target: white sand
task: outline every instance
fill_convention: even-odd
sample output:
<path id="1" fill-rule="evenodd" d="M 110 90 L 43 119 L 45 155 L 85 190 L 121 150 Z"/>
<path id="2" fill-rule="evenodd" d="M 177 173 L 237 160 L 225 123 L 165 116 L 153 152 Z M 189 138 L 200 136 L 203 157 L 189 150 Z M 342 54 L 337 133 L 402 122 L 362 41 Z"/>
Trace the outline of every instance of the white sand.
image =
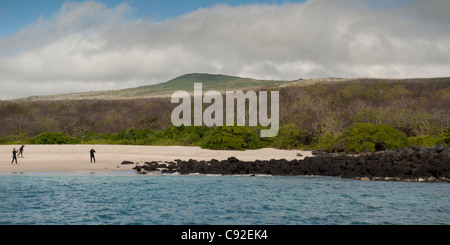
<path id="1" fill-rule="evenodd" d="M 284 158 L 288 160 L 299 159 L 312 155 L 310 151 L 290 150 L 283 150 L 268 148 L 255 150 L 237 151 L 224 151 L 202 149 L 198 147 L 172 146 L 145 146 L 123 145 L 25 145 L 24 152 L 24 158 L 18 157 L 18 164 L 11 164 L 13 148 L 19 149 L 20 145 L 0 145 L 0 172 L 88 172 L 111 171 L 130 171 L 136 165 L 120 165 L 124 160 L 142 163 L 146 161 L 172 161 L 176 159 L 187 160 L 191 159 L 202 160 L 209 160 L 213 159 L 222 160 L 232 156 L 245 161 L 260 159 L 259 160 L 281 159 Z M 96 163 L 90 163 L 90 156 L 89 152 L 91 148 L 95 149 Z M 298 157 L 296 153 L 301 153 L 304 157 Z"/>

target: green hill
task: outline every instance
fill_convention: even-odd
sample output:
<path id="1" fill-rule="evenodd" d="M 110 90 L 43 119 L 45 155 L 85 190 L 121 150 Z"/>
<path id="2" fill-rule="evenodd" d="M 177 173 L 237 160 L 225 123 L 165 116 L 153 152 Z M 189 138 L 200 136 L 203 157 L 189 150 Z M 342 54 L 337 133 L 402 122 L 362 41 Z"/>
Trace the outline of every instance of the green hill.
<path id="1" fill-rule="evenodd" d="M 194 83 L 202 83 L 203 89 L 205 91 L 214 90 L 222 92 L 228 90 L 257 90 L 263 88 L 280 85 L 292 82 L 293 81 L 261 80 L 216 74 L 192 73 L 194 74 L 186 74 L 163 83 L 118 90 L 102 91 L 98 91 L 78 93 L 72 93 L 55 95 L 41 96 L 33 96 L 17 99 L 20 100 L 69 100 L 92 99 L 122 99 L 135 98 L 158 97 L 170 97 L 172 93 L 178 90 L 182 90 L 190 92 L 193 91 Z"/>

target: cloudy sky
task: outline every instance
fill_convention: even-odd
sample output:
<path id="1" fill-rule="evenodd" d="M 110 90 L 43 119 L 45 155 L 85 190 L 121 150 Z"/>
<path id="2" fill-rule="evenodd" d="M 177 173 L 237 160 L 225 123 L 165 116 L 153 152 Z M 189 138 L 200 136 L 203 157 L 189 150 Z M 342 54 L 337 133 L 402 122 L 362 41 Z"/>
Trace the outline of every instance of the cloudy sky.
<path id="1" fill-rule="evenodd" d="M 223 74 L 264 79 L 283 79 L 288 80 L 317 77 L 372 77 L 389 78 L 450 76 L 450 1 L 446 0 L 385 0 L 379 1 L 357 0 L 257 1 L 225 1 L 203 0 L 157 1 L 124 0 L 84 1 L 79 2 L 58 0 L 34 1 L 15 0 L 9 1 L 0 0 L 0 99 L 6 99 L 36 95 L 126 88 L 163 82 L 187 73 L 206 73 Z"/>

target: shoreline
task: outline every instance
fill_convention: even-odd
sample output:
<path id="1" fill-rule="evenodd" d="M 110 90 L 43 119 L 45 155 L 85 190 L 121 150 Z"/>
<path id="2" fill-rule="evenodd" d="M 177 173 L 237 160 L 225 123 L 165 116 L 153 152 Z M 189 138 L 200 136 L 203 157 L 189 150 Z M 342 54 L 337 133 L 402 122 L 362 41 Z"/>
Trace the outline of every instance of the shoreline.
<path id="1" fill-rule="evenodd" d="M 153 146 L 131 145 L 25 145 L 24 158 L 18 158 L 19 164 L 11 164 L 11 156 L 13 145 L 0 145 L 0 175 L 29 173 L 33 174 L 58 173 L 83 173 L 87 174 L 123 172 L 133 172 L 139 174 L 182 174 L 243 175 L 253 176 L 258 175 L 285 176 L 328 176 L 363 180 L 386 181 L 429 182 L 450 182 L 450 148 L 440 145 L 427 148 L 415 146 L 404 149 L 390 150 L 356 155 L 340 153 L 334 154 L 318 151 L 284 150 L 269 148 L 242 151 L 238 150 L 212 150 L 191 146 Z M 96 150 L 96 163 L 91 163 L 89 159 L 89 152 L 92 147 Z"/>
<path id="2" fill-rule="evenodd" d="M 145 174 L 149 172 L 158 171 L 169 174 L 177 173 L 183 175 L 189 174 L 248 175 L 299 176 L 303 175 L 322 176 L 330 176 L 362 180 L 387 181 L 424 182 L 450 182 L 450 148 L 442 145 L 427 148 L 416 146 L 411 146 L 406 149 L 389 150 L 381 152 L 368 153 L 357 155 L 350 155 L 342 153 L 334 154 L 317 151 L 313 151 L 315 157 L 305 157 L 301 159 L 275 159 L 265 160 L 259 159 L 251 161 L 241 160 L 236 157 L 230 157 L 225 160 L 197 160 L 191 159 L 187 161 L 179 159 L 172 161 L 154 161 L 146 162 L 142 165 L 137 164 L 134 168 L 138 174 Z M 130 161 L 123 161 L 123 165 L 136 164 Z"/>
<path id="3" fill-rule="evenodd" d="M 214 158 L 222 160 L 235 155 L 241 159 L 251 161 L 259 159 L 285 158 L 290 159 L 302 159 L 308 156 L 312 156 L 311 151 L 291 150 L 282 150 L 271 148 L 241 151 L 237 150 L 210 150 L 192 146 L 153 146 L 131 145 L 86 145 L 78 144 L 76 145 L 25 145 L 24 154 L 24 158 L 18 158 L 18 164 L 11 164 L 13 148 L 19 149 L 20 145 L 0 145 L 0 173 L 23 172 L 97 172 L 120 171 L 133 171 L 135 164 L 131 165 L 126 165 L 120 164 L 125 160 L 129 160 L 141 164 L 148 160 L 155 161 L 172 161 L 176 159 L 188 160 L 192 158 L 200 160 L 208 160 Z M 90 157 L 89 152 L 91 148 L 95 149 L 96 163 L 90 163 Z M 297 153 L 303 154 L 302 157 L 297 156 Z"/>
<path id="4" fill-rule="evenodd" d="M 361 177 L 346 178 L 341 176 L 317 175 L 279 175 L 257 174 L 231 174 L 233 175 L 225 174 L 201 174 L 196 172 L 187 174 L 179 174 L 178 172 L 172 173 L 165 173 L 160 170 L 150 171 L 148 172 L 132 170 L 121 170 L 119 171 L 81 171 L 73 172 L 75 171 L 67 172 L 0 172 L 0 176 L 20 175 L 29 176 L 49 176 L 56 175 L 54 176 L 67 175 L 65 176 L 78 175 L 92 176 L 97 175 L 97 176 L 120 175 L 135 175 L 164 176 L 235 176 L 258 177 L 265 177 L 288 176 L 295 177 L 293 176 L 312 177 L 327 177 L 348 179 L 364 181 L 380 181 L 403 182 L 413 182 L 436 183 L 450 183 L 450 179 L 443 177 L 438 178 L 430 177 L 417 177 L 413 178 L 391 177 L 369 177 L 365 176 Z"/>

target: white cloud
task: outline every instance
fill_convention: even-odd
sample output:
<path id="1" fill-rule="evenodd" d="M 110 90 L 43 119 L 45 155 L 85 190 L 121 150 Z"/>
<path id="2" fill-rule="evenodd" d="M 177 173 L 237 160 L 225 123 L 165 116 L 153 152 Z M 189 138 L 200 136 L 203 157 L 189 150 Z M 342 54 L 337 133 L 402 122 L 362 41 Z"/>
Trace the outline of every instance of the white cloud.
<path id="1" fill-rule="evenodd" d="M 157 22 L 147 19 L 131 18 L 134 8 L 125 3 L 112 8 L 98 2 L 67 3 L 48 19 L 39 19 L 13 36 L 0 40 L 0 95 L 1 99 L 41 94 L 50 94 L 66 92 L 115 89 L 162 82 L 186 73 L 202 72 L 217 73 L 267 79 L 293 79 L 313 77 L 427 77 L 450 76 L 450 18 L 446 13 L 449 8 L 449 1 L 407 1 L 394 6 L 389 0 L 375 6 L 369 1 L 345 0 L 341 1 L 323 0 L 311 0 L 304 3 L 276 5 L 245 5 L 237 7 L 218 5 L 208 8 L 202 8 L 177 18 Z"/>

